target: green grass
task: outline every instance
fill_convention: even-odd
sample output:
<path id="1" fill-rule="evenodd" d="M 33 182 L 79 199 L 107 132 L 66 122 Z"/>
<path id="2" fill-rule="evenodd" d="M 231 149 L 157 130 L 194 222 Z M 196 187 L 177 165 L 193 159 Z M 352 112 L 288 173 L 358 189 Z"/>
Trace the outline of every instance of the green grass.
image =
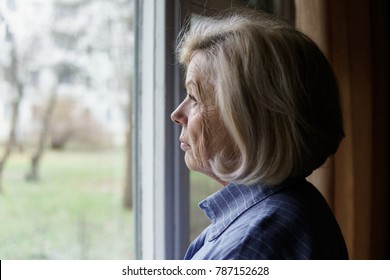
<path id="1" fill-rule="evenodd" d="M 27 154 L 12 154 L 5 168 L 3 182 L 3 192 L 0 196 L 0 259 L 128 259 L 132 257 L 132 218 L 131 211 L 125 210 L 122 206 L 122 199 L 125 165 L 124 152 L 116 151 L 94 153 L 90 152 L 50 152 L 46 153 L 42 163 L 39 182 L 27 182 L 24 178 L 29 166 Z"/>
<path id="2" fill-rule="evenodd" d="M 125 157 L 123 151 L 92 152 L 78 152 L 74 151 L 60 152 L 48 151 L 43 158 L 40 173 L 41 179 L 37 182 L 26 182 L 25 177 L 29 167 L 29 153 L 13 153 L 8 162 L 4 171 L 3 186 L 3 192 L 0 196 L 0 259 L 131 259 L 133 250 L 133 234 L 132 213 L 122 207 L 122 200 L 125 169 Z M 190 179 L 191 190 L 190 195 L 190 204 L 191 240 L 195 238 L 210 222 L 198 207 L 198 203 L 221 187 L 218 183 L 202 174 L 195 172 L 190 172 Z"/>

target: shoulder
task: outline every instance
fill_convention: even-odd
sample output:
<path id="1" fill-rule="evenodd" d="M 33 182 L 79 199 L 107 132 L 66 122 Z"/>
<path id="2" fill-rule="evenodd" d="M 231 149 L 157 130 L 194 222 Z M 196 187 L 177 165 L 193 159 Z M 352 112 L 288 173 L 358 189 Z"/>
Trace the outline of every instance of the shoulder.
<path id="1" fill-rule="evenodd" d="M 256 228 L 260 227 L 263 229 L 271 230 L 274 228 L 282 228 L 286 226 L 293 228 L 297 227 L 303 230 L 309 230 L 310 223 L 319 215 L 325 215 L 332 216 L 332 213 L 322 195 L 309 183 L 304 181 L 297 184 L 283 188 L 269 196 L 265 199 L 254 205 L 245 212 L 241 218 L 250 221 L 250 225 Z"/>
<path id="2" fill-rule="evenodd" d="M 239 259 L 259 259 L 309 259 L 311 254 L 312 246 L 312 235 L 311 220 L 308 214 L 308 207 L 299 199 L 285 191 L 282 191 L 257 204 L 242 215 L 241 219 L 248 221 L 247 226 L 240 242 L 240 249 L 237 251 Z"/>
<path id="3" fill-rule="evenodd" d="M 242 223 L 246 224 L 242 233 L 240 242 L 236 252 L 236 259 L 289 259 L 342 258 L 343 252 L 346 251 L 344 241 L 337 223 L 331 211 L 323 197 L 310 183 L 304 181 L 298 185 L 286 188 L 276 193 L 249 209 L 236 221 L 236 225 L 232 223 L 232 229 Z"/>

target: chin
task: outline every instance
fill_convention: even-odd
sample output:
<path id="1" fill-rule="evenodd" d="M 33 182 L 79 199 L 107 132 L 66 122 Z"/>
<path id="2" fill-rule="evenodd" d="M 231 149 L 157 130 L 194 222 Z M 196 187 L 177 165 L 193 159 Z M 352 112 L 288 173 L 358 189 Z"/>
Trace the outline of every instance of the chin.
<path id="1" fill-rule="evenodd" d="M 193 158 L 191 154 L 190 156 L 187 152 L 185 156 L 185 161 L 186 165 L 190 170 L 199 172 L 204 173 L 205 173 L 205 171 L 203 167 L 202 169 L 201 163 Z"/>

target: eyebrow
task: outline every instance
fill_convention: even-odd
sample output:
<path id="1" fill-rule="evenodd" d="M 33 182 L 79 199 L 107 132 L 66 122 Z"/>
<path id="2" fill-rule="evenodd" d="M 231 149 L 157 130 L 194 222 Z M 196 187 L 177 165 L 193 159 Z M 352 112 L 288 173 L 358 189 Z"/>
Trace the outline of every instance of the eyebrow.
<path id="1" fill-rule="evenodd" d="M 197 82 L 191 79 L 192 80 L 190 80 L 185 83 L 185 87 L 188 91 L 188 89 L 191 85 L 195 87 L 195 88 L 199 88 L 199 86 Z"/>

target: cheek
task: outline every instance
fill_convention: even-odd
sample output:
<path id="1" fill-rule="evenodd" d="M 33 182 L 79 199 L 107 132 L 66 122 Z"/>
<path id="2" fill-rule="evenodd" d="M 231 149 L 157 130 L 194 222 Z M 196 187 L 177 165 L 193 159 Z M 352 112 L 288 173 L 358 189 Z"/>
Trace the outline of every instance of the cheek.
<path id="1" fill-rule="evenodd" d="M 192 155 L 197 164 L 203 167 L 209 166 L 207 165 L 211 155 L 210 152 L 210 132 L 208 128 L 207 123 L 202 115 L 198 115 L 195 117 L 190 119 L 188 123 L 188 133 L 191 147 Z"/>
<path id="2" fill-rule="evenodd" d="M 188 125 L 187 124 L 188 133 L 191 143 L 190 142 L 191 146 L 199 144 L 198 143 L 202 137 L 202 121 L 200 117 L 196 116 L 196 117 L 189 118 Z"/>
<path id="3" fill-rule="evenodd" d="M 223 161 L 235 161 L 237 158 L 237 148 L 231 135 L 227 127 L 223 123 L 221 119 L 216 116 L 214 120 L 211 124 L 210 130 L 212 131 L 211 137 L 209 138 L 210 154 L 214 157 L 218 154 L 219 159 Z"/>

